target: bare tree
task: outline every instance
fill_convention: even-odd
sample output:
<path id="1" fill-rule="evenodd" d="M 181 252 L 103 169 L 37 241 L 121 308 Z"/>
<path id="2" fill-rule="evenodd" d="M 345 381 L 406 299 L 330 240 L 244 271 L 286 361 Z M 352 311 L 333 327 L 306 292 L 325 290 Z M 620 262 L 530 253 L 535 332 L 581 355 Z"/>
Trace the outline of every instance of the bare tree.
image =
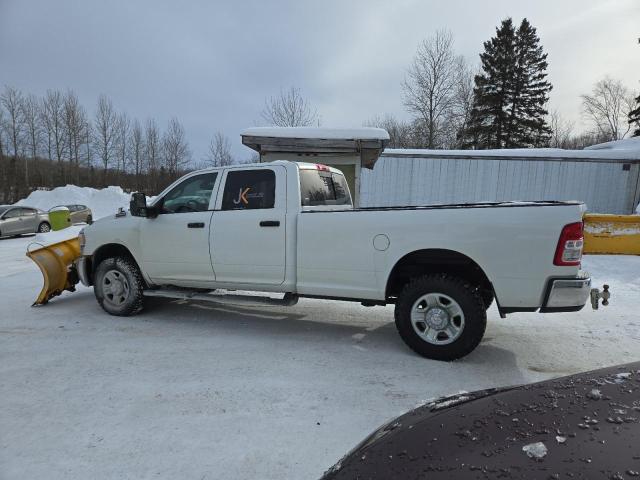
<path id="1" fill-rule="evenodd" d="M 154 119 L 148 119 L 145 126 L 145 137 L 144 152 L 146 168 L 149 176 L 148 188 L 155 193 L 158 187 L 157 182 L 157 177 L 161 159 L 161 146 L 160 133 L 157 125 Z"/>
<path id="2" fill-rule="evenodd" d="M 573 136 L 574 123 L 563 118 L 561 114 L 556 109 L 555 111 L 550 112 L 548 122 L 552 132 L 550 137 L 549 146 L 553 148 L 569 148 L 571 145 L 571 140 Z"/>
<path id="3" fill-rule="evenodd" d="M 282 127 L 289 127 L 310 126 L 319 122 L 319 118 L 316 110 L 312 108 L 308 102 L 302 95 L 299 89 L 292 87 L 287 90 L 281 90 L 279 95 L 275 97 L 271 97 L 265 101 L 265 106 L 261 114 L 262 118 L 270 125 Z"/>
<path id="4" fill-rule="evenodd" d="M 130 121 L 126 113 L 123 112 L 117 116 L 116 131 L 116 143 L 115 147 L 117 156 L 116 172 L 119 174 L 125 172 L 128 152 L 128 145 L 130 129 Z"/>
<path id="5" fill-rule="evenodd" d="M 169 174 L 172 179 L 176 177 L 180 169 L 186 165 L 190 159 L 190 153 L 188 145 L 186 141 L 184 129 L 181 123 L 174 116 L 169 122 L 167 130 L 163 136 L 162 142 L 163 156 L 166 168 Z"/>
<path id="6" fill-rule="evenodd" d="M 621 81 L 606 77 L 595 84 L 591 94 L 581 95 L 584 116 L 591 122 L 596 131 L 605 135 L 610 140 L 618 140 L 624 138 L 629 132 L 631 127 L 628 121 L 629 114 L 633 109 L 634 96 L 627 87 L 623 85 Z"/>
<path id="7" fill-rule="evenodd" d="M 419 146 L 414 143 L 415 139 L 415 133 L 411 123 L 399 120 L 390 114 L 386 114 L 382 118 L 377 116 L 365 122 L 365 126 L 381 128 L 385 129 L 388 133 L 390 138 L 387 144 L 389 148 L 410 148 Z"/>
<path id="8" fill-rule="evenodd" d="M 231 151 L 231 144 L 228 138 L 221 132 L 216 132 L 213 139 L 210 142 L 208 154 L 206 159 L 209 165 L 214 167 L 227 166 L 234 163 Z"/>
<path id="9" fill-rule="evenodd" d="M 4 156 L 5 149 L 4 132 L 4 127 L 5 123 L 4 112 L 3 107 L 2 109 L 0 104 L 0 160 L 2 160 Z"/>
<path id="10" fill-rule="evenodd" d="M 112 103 L 104 94 L 99 97 L 94 124 L 94 143 L 103 167 L 103 182 L 106 186 L 107 180 L 107 175 L 109 164 L 113 157 L 116 144 L 117 128 L 118 119 Z"/>
<path id="11" fill-rule="evenodd" d="M 455 54 L 453 48 L 453 37 L 450 31 L 438 31 L 435 35 L 423 41 L 418 49 L 403 85 L 405 106 L 422 120 L 425 128 L 427 137 L 426 148 L 437 148 L 443 145 L 444 130 L 451 114 L 459 76 L 461 58 Z"/>
<path id="12" fill-rule="evenodd" d="M 42 133 L 40 113 L 40 101 L 35 95 L 31 94 L 23 98 L 21 105 L 22 115 L 24 120 L 26 141 L 30 156 L 33 160 L 36 158 L 39 152 L 39 148 L 42 138 Z"/>
<path id="13" fill-rule="evenodd" d="M 5 109 L 8 117 L 4 125 L 10 145 L 13 151 L 13 157 L 14 167 L 17 162 L 18 157 L 22 147 L 23 130 L 24 126 L 23 117 L 21 108 L 22 100 L 22 96 L 21 92 L 14 88 L 6 85 L 3 92 L 0 96 L 0 102 Z M 25 155 L 25 185 L 29 185 L 28 176 L 28 168 L 27 159 Z"/>
<path id="14" fill-rule="evenodd" d="M 55 157 L 61 169 L 65 145 L 64 112 L 64 101 L 63 96 L 58 90 L 48 90 L 44 96 L 41 112 L 47 138 L 49 157 L 51 160 Z"/>
<path id="15" fill-rule="evenodd" d="M 74 92 L 70 90 L 64 95 L 64 123 L 66 142 L 68 147 L 69 161 L 73 164 L 75 173 L 75 181 L 79 183 L 80 171 L 80 166 L 81 148 L 85 140 L 85 136 L 84 129 L 86 128 L 87 118 L 86 112 L 79 102 L 78 98 Z"/>
<path id="16" fill-rule="evenodd" d="M 142 172 L 144 153 L 144 141 L 142 128 L 138 119 L 137 118 L 133 121 L 129 140 L 130 148 L 130 159 L 133 167 L 133 171 L 135 176 L 136 188 L 138 191 L 141 187 L 140 182 L 140 176 Z"/>
<path id="17" fill-rule="evenodd" d="M 456 63 L 456 82 L 453 94 L 449 123 L 450 128 L 450 132 L 448 140 L 448 148 L 460 148 L 464 143 L 464 133 L 469 126 L 471 119 L 471 114 L 473 109 L 474 95 L 474 79 L 475 75 L 469 63 L 462 57 L 458 57 Z"/>
<path id="18" fill-rule="evenodd" d="M 87 169 L 90 169 L 92 165 L 92 146 L 93 130 L 91 122 L 87 117 L 86 119 L 83 131 L 84 133 L 84 142 L 85 152 L 84 161 Z"/>

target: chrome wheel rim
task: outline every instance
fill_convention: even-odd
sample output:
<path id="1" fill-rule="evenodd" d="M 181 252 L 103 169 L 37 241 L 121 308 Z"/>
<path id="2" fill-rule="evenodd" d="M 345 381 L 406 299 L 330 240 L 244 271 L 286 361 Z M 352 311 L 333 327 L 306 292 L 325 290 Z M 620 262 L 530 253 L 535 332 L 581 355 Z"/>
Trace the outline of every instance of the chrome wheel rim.
<path id="1" fill-rule="evenodd" d="M 42 233 L 46 233 L 50 231 L 50 229 L 49 225 L 45 224 L 42 224 L 40 227 L 40 232 Z"/>
<path id="2" fill-rule="evenodd" d="M 464 329 L 465 323 L 465 319 L 463 311 L 459 304 L 452 298 L 447 295 L 439 293 L 428 293 L 418 298 L 414 303 L 411 310 L 411 324 L 416 334 L 423 340 L 431 344 L 438 345 L 446 345 L 451 343 L 460 337 Z"/>
<path id="3" fill-rule="evenodd" d="M 129 283 L 124 275 L 120 272 L 116 270 L 109 270 L 103 277 L 101 282 L 104 301 L 114 306 L 118 307 L 125 303 L 129 297 L 130 291 Z"/>

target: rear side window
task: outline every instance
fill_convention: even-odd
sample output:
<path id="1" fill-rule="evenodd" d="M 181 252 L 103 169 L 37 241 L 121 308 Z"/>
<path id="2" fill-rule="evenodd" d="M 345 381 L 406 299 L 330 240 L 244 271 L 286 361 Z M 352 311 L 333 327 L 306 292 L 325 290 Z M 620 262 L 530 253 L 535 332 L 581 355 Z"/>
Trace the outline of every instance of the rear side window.
<path id="1" fill-rule="evenodd" d="M 248 170 L 232 171 L 228 173 L 225 186 L 222 203 L 222 210 L 270 209 L 274 207 L 275 201 L 275 189 L 276 183 L 274 171 L 269 169 L 259 169 L 255 170 Z"/>
<path id="2" fill-rule="evenodd" d="M 343 175 L 326 171 L 307 169 L 302 169 L 300 172 L 301 202 L 302 206 L 337 205 L 351 205 L 351 199 L 346 181 Z"/>

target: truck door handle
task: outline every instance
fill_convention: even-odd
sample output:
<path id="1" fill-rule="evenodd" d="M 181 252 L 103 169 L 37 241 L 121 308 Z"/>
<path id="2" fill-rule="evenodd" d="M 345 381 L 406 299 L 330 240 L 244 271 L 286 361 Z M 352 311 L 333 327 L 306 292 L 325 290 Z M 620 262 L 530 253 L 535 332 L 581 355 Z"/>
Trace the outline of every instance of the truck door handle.
<path id="1" fill-rule="evenodd" d="M 204 228 L 205 224 L 202 222 L 196 222 L 192 223 L 188 223 L 188 228 Z"/>
<path id="2" fill-rule="evenodd" d="M 260 221 L 259 225 L 262 227 L 279 227 L 280 225 L 280 221 L 277 221 L 270 220 L 266 221 Z"/>

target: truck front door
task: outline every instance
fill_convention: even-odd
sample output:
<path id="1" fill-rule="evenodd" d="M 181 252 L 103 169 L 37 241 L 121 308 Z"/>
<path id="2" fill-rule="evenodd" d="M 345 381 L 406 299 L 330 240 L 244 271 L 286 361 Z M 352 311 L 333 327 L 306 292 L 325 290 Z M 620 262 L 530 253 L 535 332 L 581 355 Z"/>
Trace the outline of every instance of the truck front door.
<path id="1" fill-rule="evenodd" d="M 286 169 L 280 166 L 267 166 L 248 169 L 226 171 L 224 181 L 224 190 L 213 216 L 210 247 L 212 260 L 217 282 L 258 285 L 278 285 L 284 282 L 285 274 Z"/>
<path id="2" fill-rule="evenodd" d="M 193 286 L 204 285 L 215 280 L 209 252 L 209 231 L 219 176 L 217 171 L 192 175 L 183 180 L 174 187 L 155 204 L 161 207 L 161 213 L 155 218 L 140 218 L 140 235 L 141 253 L 144 269 L 151 279 L 162 284 L 172 283 L 182 286 Z"/>

